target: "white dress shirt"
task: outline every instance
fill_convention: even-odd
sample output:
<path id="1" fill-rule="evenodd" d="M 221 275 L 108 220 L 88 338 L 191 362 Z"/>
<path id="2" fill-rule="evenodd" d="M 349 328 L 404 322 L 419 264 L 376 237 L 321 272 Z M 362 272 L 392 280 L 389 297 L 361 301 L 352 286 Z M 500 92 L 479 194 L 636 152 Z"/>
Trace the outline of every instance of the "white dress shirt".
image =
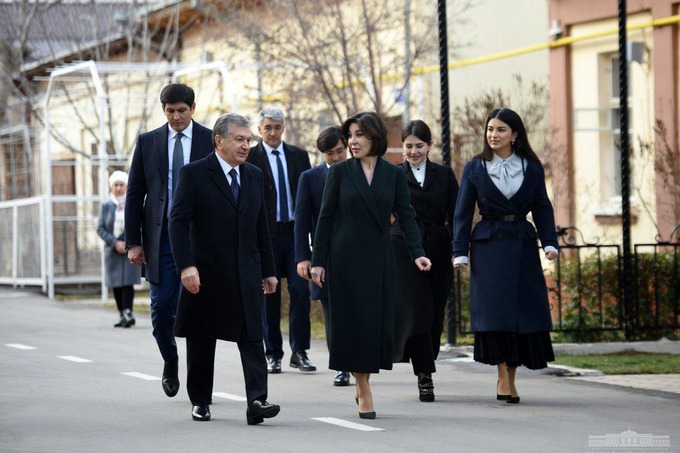
<path id="1" fill-rule="evenodd" d="M 278 194 L 279 187 L 278 174 L 277 157 L 271 152 L 275 150 L 263 141 L 262 143 L 267 155 L 275 187 L 277 191 L 276 204 L 277 202 L 277 222 L 281 222 L 281 217 L 280 213 L 281 209 L 280 204 L 280 200 Z M 278 157 L 280 158 L 283 168 L 286 191 L 286 196 L 288 201 L 289 219 L 294 220 L 293 198 L 292 200 L 290 183 L 287 166 L 287 162 L 283 148 L 283 143 L 282 141 L 276 149 L 279 153 Z"/>
<path id="2" fill-rule="evenodd" d="M 237 176 L 237 184 L 241 187 L 240 174 L 240 166 L 233 167 L 219 156 L 218 152 L 214 154 L 218 157 L 218 161 L 224 173 L 227 178 L 229 185 L 231 185 L 232 179 L 229 173 L 232 169 L 235 169 Z"/>
<path id="3" fill-rule="evenodd" d="M 494 153 L 492 160 L 485 165 L 488 173 L 495 186 L 509 199 L 516 194 L 523 182 L 524 178 L 524 170 L 526 170 L 527 162 L 523 159 L 514 153 L 506 159 L 503 159 Z M 454 259 L 454 264 L 468 264 L 468 256 L 459 256 Z M 543 248 L 546 254 L 552 251 L 557 252 L 556 248 L 552 246 L 547 246 Z"/>
<path id="4" fill-rule="evenodd" d="M 409 161 L 409 165 L 414 176 L 420 187 L 423 187 L 424 185 L 426 169 L 426 160 L 423 160 L 419 166 L 414 166 Z"/>
<path id="5" fill-rule="evenodd" d="M 168 160 L 169 164 L 168 171 L 168 193 L 172 193 L 173 181 L 173 158 L 175 142 L 175 138 L 178 133 L 168 125 Z M 183 150 L 183 165 L 188 163 L 190 159 L 193 129 L 193 121 L 191 121 L 187 128 L 182 131 L 183 136 L 181 139 Z"/>

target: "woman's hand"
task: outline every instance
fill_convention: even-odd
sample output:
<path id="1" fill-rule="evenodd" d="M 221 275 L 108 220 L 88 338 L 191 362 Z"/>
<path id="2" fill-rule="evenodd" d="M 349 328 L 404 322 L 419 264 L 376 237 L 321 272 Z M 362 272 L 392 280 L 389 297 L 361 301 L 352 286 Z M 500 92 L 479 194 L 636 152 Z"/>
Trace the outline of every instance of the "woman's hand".
<path id="1" fill-rule="evenodd" d="M 420 271 L 429 271 L 431 268 L 431 262 L 427 257 L 423 256 L 416 259 L 415 262 L 416 265 Z"/>
<path id="2" fill-rule="evenodd" d="M 546 254 L 545 255 L 548 260 L 555 260 L 558 256 L 558 252 L 552 251 L 553 250 L 546 252 Z"/>
<path id="3" fill-rule="evenodd" d="M 125 244 L 123 241 L 119 240 L 117 241 L 116 241 L 114 246 L 117 253 L 124 255 L 126 254 L 125 248 Z"/>
<path id="4" fill-rule="evenodd" d="M 323 287 L 323 283 L 325 282 L 325 268 L 321 266 L 312 266 L 311 271 L 312 280 L 319 288 Z"/>
<path id="5" fill-rule="evenodd" d="M 468 263 L 455 263 L 455 257 L 453 257 L 451 258 L 452 264 L 454 269 L 458 270 L 462 270 L 467 268 L 468 267 Z"/>

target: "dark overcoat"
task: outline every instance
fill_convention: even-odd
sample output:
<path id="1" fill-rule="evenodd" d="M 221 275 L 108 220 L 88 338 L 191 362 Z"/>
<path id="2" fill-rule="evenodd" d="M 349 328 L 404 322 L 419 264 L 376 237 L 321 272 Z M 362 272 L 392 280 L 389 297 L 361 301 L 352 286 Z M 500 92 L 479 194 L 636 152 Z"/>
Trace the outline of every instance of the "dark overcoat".
<path id="1" fill-rule="evenodd" d="M 324 163 L 304 172 L 300 176 L 298 184 L 296 200 L 294 233 L 295 237 L 295 262 L 311 260 L 312 254 L 310 247 L 310 234 L 313 243 L 315 230 L 321 207 L 322 197 L 328 171 L 328 164 Z M 326 285 L 321 288 L 311 282 L 311 300 L 328 299 L 328 290 Z"/>
<path id="2" fill-rule="evenodd" d="M 264 174 L 265 201 L 266 205 L 268 222 L 271 239 L 275 252 L 278 248 L 277 211 L 277 189 L 275 185 L 270 164 L 262 140 L 256 146 L 252 147 L 249 155 L 247 161 L 258 167 Z M 283 148 L 286 160 L 287 171 L 293 204 L 293 210 L 296 210 L 296 197 L 299 178 L 302 173 L 311 168 L 308 152 L 301 148 L 283 142 Z"/>
<path id="3" fill-rule="evenodd" d="M 175 335 L 179 337 L 202 336 L 230 341 L 239 341 L 245 328 L 248 341 L 262 341 L 264 298 L 262 278 L 276 275 L 274 261 L 267 224 L 262 172 L 256 167 L 247 163 L 240 166 L 240 201 L 236 203 L 227 179 L 214 153 L 202 160 L 182 166 L 173 203 L 169 226 L 169 233 L 173 256 L 178 272 L 190 266 L 197 266 L 201 285 L 199 292 L 194 295 L 181 288 L 175 324 Z"/>
<path id="4" fill-rule="evenodd" d="M 105 283 L 107 287 L 114 288 L 139 284 L 141 280 L 140 275 L 140 269 L 129 262 L 126 255 L 118 253 L 115 248 L 115 244 L 118 240 L 125 242 L 125 233 L 123 232 L 118 238 L 113 235 L 116 207 L 113 201 L 109 200 L 102 204 L 97 229 L 97 233 L 104 241 L 106 245 L 105 250 Z"/>
<path id="5" fill-rule="evenodd" d="M 455 212 L 453 250 L 455 256 L 470 256 L 470 287 L 471 329 L 476 332 L 498 331 L 524 333 L 545 332 L 551 330 L 552 326 L 545 281 L 538 250 L 537 233 L 543 247 L 557 245 L 553 208 L 546 191 L 544 170 L 540 162 L 525 159 L 526 165 L 523 183 L 517 192 L 508 200 L 489 177 L 483 158 L 474 158 L 464 168 L 460 183 L 460 189 Z M 476 203 L 482 216 L 525 215 L 531 213 L 535 227 L 528 221 L 481 220 L 471 232 Z"/>
<path id="6" fill-rule="evenodd" d="M 142 274 L 148 282 L 160 284 L 160 257 L 161 237 L 164 224 L 167 220 L 166 209 L 169 166 L 168 147 L 168 127 L 167 123 L 161 127 L 139 135 L 137 141 L 130 167 L 126 197 L 125 218 L 126 247 L 141 245 L 144 251 L 147 264 L 142 267 Z M 194 121 L 193 126 L 190 162 L 204 158 L 212 152 L 212 131 Z"/>
<path id="7" fill-rule="evenodd" d="M 370 187 L 358 159 L 353 158 L 330 166 L 314 241 L 312 265 L 326 267 L 326 280 L 329 290 L 331 338 L 330 343 L 330 369 L 373 373 L 383 369 L 391 369 L 394 349 L 395 273 L 394 256 L 390 235 L 390 214 L 395 211 L 399 217 L 408 249 L 413 260 L 425 255 L 415 219 L 415 212 L 410 205 L 410 197 L 403 171 L 383 159 L 377 161 Z"/>
<path id="8" fill-rule="evenodd" d="M 404 357 L 404 347 L 408 338 L 431 331 L 435 349 L 439 349 L 439 337 L 442 333 L 445 307 L 452 283 L 453 271 L 451 261 L 451 248 L 453 217 L 458 190 L 458 183 L 451 168 L 434 163 L 427 159 L 425 167 L 425 178 L 422 188 L 417 181 L 409 164 L 405 161 L 401 166 L 405 173 L 412 205 L 416 212 L 416 218 L 426 256 L 433 262 L 430 272 L 420 272 L 408 253 L 398 219 L 392 224 L 391 233 L 395 254 L 397 277 L 397 289 L 395 335 L 395 361 L 407 361 L 409 357 Z"/>

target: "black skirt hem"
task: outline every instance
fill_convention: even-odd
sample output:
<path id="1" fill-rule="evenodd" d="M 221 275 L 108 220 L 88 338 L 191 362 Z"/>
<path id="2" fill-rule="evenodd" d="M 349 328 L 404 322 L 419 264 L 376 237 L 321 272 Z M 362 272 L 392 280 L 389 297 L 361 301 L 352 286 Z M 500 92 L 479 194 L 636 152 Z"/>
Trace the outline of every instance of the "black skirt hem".
<path id="1" fill-rule="evenodd" d="M 548 363 L 555 360 L 549 332 L 542 332 L 523 334 L 508 332 L 476 332 L 474 338 L 474 361 L 494 366 L 503 363 L 510 367 L 524 366 L 529 369 L 536 370 L 546 368 Z"/>

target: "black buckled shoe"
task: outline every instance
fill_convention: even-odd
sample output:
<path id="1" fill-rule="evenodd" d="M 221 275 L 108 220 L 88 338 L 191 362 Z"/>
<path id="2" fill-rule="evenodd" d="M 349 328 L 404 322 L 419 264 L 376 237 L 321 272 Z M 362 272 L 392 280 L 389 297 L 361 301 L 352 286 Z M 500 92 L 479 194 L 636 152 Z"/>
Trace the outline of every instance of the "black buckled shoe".
<path id="1" fill-rule="evenodd" d="M 268 361 L 267 372 L 270 374 L 276 374 L 281 373 L 281 359 L 269 358 L 266 360 Z"/>
<path id="2" fill-rule="evenodd" d="M 178 374 L 178 360 L 170 362 L 165 362 L 162 378 L 162 386 L 165 393 L 168 397 L 174 397 L 178 392 L 180 385 Z"/>
<path id="3" fill-rule="evenodd" d="M 333 385 L 336 386 L 346 386 L 350 385 L 350 380 L 349 373 L 345 371 L 338 371 L 333 381 Z"/>
<path id="4" fill-rule="evenodd" d="M 293 353 L 290 360 L 290 367 L 297 368 L 301 371 L 306 372 L 312 372 L 318 370 L 310 361 L 307 356 L 306 351 L 299 351 Z"/>
<path id="5" fill-rule="evenodd" d="M 271 404 L 266 401 L 255 400 L 248 406 L 246 415 L 248 425 L 255 425 L 263 422 L 265 418 L 274 418 L 280 411 L 280 406 L 275 404 Z"/>
<path id="6" fill-rule="evenodd" d="M 433 380 L 432 379 L 432 375 L 428 373 L 418 373 L 418 380 L 419 398 L 421 402 L 432 402 L 435 400 Z"/>
<path id="7" fill-rule="evenodd" d="M 197 406 L 192 406 L 192 419 L 195 421 L 208 421 L 211 419 L 211 415 L 210 411 L 209 406 L 205 405 L 201 405 Z"/>

